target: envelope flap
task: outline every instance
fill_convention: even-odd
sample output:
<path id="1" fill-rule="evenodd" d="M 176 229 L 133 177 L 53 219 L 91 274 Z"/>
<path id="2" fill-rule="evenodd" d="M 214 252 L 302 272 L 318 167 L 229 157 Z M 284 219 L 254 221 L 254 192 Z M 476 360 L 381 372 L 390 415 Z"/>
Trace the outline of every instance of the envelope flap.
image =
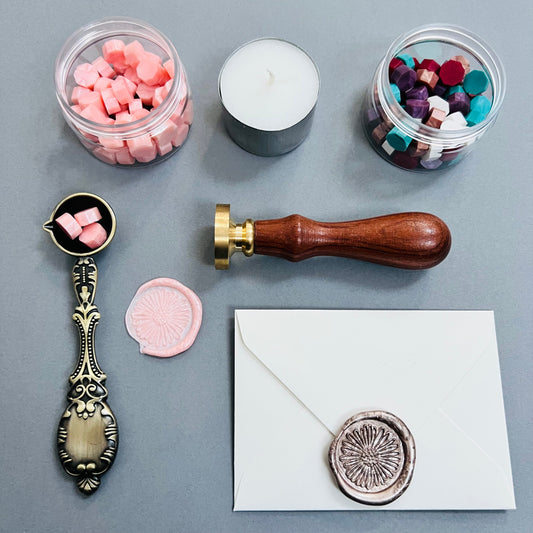
<path id="1" fill-rule="evenodd" d="M 374 408 L 390 410 L 415 427 L 423 424 L 440 403 L 455 387 L 493 340 L 493 316 L 491 311 L 373 311 L 299 310 L 236 310 L 236 325 L 247 348 L 301 402 L 335 435 L 343 422 L 357 411 Z M 416 389 L 417 394 L 408 393 Z"/>

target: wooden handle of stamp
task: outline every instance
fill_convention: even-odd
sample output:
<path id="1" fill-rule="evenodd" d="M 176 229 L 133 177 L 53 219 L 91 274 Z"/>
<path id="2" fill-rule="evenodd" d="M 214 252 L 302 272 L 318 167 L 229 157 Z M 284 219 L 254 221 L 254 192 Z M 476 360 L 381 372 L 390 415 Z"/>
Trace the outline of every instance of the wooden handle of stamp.
<path id="1" fill-rule="evenodd" d="M 442 261 L 447 255 L 451 246 L 451 234 L 445 223 L 437 217 L 428 213 L 407 212 L 354 221 L 327 223 L 314 221 L 299 215 L 292 215 L 285 218 L 259 221 L 255 221 L 254 253 L 281 257 L 291 261 L 299 261 L 316 256 L 335 256 L 351 258 L 406 269 L 424 269 L 433 267 Z"/>

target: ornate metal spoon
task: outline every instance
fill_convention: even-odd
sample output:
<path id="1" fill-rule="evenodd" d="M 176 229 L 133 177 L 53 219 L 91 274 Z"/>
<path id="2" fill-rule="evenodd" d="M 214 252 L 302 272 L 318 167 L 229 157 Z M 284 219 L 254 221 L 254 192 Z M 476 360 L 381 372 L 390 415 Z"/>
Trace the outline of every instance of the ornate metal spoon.
<path id="1" fill-rule="evenodd" d="M 67 396 L 68 405 L 59 422 L 57 442 L 58 455 L 66 472 L 76 478 L 77 486 L 82 493 L 89 495 L 95 492 L 100 484 L 100 477 L 112 466 L 118 447 L 118 429 L 115 417 L 106 401 L 108 393 L 105 384 L 106 376 L 99 367 L 95 354 L 94 343 L 95 328 L 101 318 L 94 301 L 97 282 L 97 268 L 94 259 L 90 256 L 104 249 L 113 238 L 116 228 L 116 218 L 110 206 L 100 197 L 87 193 L 77 193 L 66 198 L 57 205 L 48 221 L 43 225 L 43 229 L 50 234 L 55 244 L 63 251 L 78 258 L 73 269 L 73 284 L 78 304 L 75 309 L 73 319 L 79 331 L 80 345 L 79 357 L 74 370 L 69 379 L 70 387 Z M 81 243 L 76 240 L 71 240 L 54 222 L 56 218 L 66 212 L 72 214 L 91 207 L 98 207 L 102 216 L 101 224 L 106 229 L 108 237 L 101 247 L 90 251 Z"/>

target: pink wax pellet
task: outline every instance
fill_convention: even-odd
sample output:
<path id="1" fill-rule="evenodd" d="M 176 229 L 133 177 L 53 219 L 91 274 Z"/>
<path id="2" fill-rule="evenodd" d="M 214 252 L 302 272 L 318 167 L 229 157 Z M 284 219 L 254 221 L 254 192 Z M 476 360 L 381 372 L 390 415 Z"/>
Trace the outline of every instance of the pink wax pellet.
<path id="1" fill-rule="evenodd" d="M 97 222 L 96 222 L 83 228 L 82 232 L 79 236 L 80 241 L 91 249 L 95 249 L 103 245 L 107 238 L 107 233 L 105 229 Z"/>
<path id="2" fill-rule="evenodd" d="M 82 228 L 98 221 L 102 218 L 100 211 L 97 207 L 93 207 L 79 212 L 73 215 L 76 221 Z"/>
<path id="3" fill-rule="evenodd" d="M 101 146 L 99 146 L 92 151 L 93 155 L 102 161 L 108 164 L 115 165 L 117 161 L 116 160 L 116 154 L 114 150 L 110 150 Z"/>
<path id="4" fill-rule="evenodd" d="M 109 63 L 113 65 L 116 63 L 121 64 L 125 64 L 124 50 L 125 46 L 124 42 L 119 39 L 113 39 L 108 41 L 103 45 L 102 49 L 102 53 L 105 60 Z"/>
<path id="5" fill-rule="evenodd" d="M 108 88 L 101 91 L 101 96 L 105 107 L 108 114 L 113 114 L 117 113 L 121 111 L 121 106 L 116 98 L 114 93 L 112 89 Z"/>
<path id="6" fill-rule="evenodd" d="M 79 236 L 82 232 L 82 228 L 80 225 L 70 213 L 65 213 L 55 219 L 55 223 L 68 235 L 70 239 L 74 239 Z"/>
<path id="7" fill-rule="evenodd" d="M 133 98 L 136 92 L 137 86 L 137 84 L 125 77 L 122 77 L 126 86 L 132 97 Z"/>
<path id="8" fill-rule="evenodd" d="M 154 108 L 158 107 L 162 103 L 164 99 L 163 92 L 164 87 L 158 86 L 160 87 L 156 87 L 153 98 L 152 99 L 152 107 Z"/>
<path id="9" fill-rule="evenodd" d="M 94 86 L 94 91 L 97 92 L 101 92 L 105 89 L 109 89 L 111 86 L 112 80 L 109 78 L 104 77 L 100 77 L 97 81 Z"/>
<path id="10" fill-rule="evenodd" d="M 150 111 L 144 108 L 142 108 L 138 110 L 131 114 L 133 122 L 134 121 L 139 120 L 146 117 L 146 116 L 150 114 Z"/>
<path id="11" fill-rule="evenodd" d="M 172 140 L 172 144 L 176 147 L 177 147 L 181 146 L 186 139 L 189 131 L 189 127 L 187 124 L 183 123 L 178 125 L 177 130 Z"/>
<path id="12" fill-rule="evenodd" d="M 193 121 L 193 101 L 189 100 L 183 114 L 183 122 L 186 124 L 191 125 Z"/>
<path id="13" fill-rule="evenodd" d="M 115 116 L 115 124 L 117 125 L 130 123 L 134 120 L 128 111 L 124 111 L 124 112 L 117 113 Z"/>
<path id="14" fill-rule="evenodd" d="M 77 105 L 72 105 L 71 107 L 72 111 L 78 114 L 80 114 L 82 110 L 81 106 Z"/>
<path id="15" fill-rule="evenodd" d="M 160 58 L 154 54 L 150 54 L 146 53 L 141 60 L 137 67 L 137 74 L 141 81 L 150 86 L 156 85 L 160 82 L 162 75 L 166 72 L 162 66 Z"/>
<path id="16" fill-rule="evenodd" d="M 151 105 L 152 99 L 155 92 L 155 87 L 150 86 L 144 83 L 145 82 L 140 82 L 137 87 L 136 93 L 142 101 L 143 105 Z"/>
<path id="17" fill-rule="evenodd" d="M 79 104 L 79 97 L 83 94 L 89 93 L 92 91 L 91 90 L 85 87 L 77 86 L 73 88 L 71 96 L 71 102 L 76 105 Z"/>
<path id="18" fill-rule="evenodd" d="M 145 163 L 149 162 L 156 158 L 157 154 L 157 147 L 148 134 L 146 134 L 126 141 L 131 154 L 137 161 Z"/>
<path id="19" fill-rule="evenodd" d="M 117 163 L 125 165 L 131 165 L 135 163 L 135 159 L 130 153 L 128 147 L 124 147 L 119 150 L 117 150 L 115 154 Z"/>
<path id="20" fill-rule="evenodd" d="M 159 81 L 159 85 L 163 85 L 171 79 L 171 78 L 167 71 L 162 66 L 161 71 L 161 76 Z"/>
<path id="21" fill-rule="evenodd" d="M 157 142 L 157 147 L 159 155 L 161 156 L 165 155 L 173 150 L 174 147 L 173 147 L 172 143 L 164 144 L 166 145 L 161 145 L 158 143 Z"/>
<path id="22" fill-rule="evenodd" d="M 95 105 L 89 105 L 83 109 L 80 115 L 88 120 L 101 124 L 110 125 L 114 123 L 113 119 L 112 119 L 99 107 Z"/>
<path id="23" fill-rule="evenodd" d="M 124 54 L 125 60 L 128 65 L 132 67 L 137 67 L 142 58 L 145 53 L 144 47 L 142 45 L 139 41 L 135 40 L 124 47 Z"/>
<path id="24" fill-rule="evenodd" d="M 163 130 L 155 134 L 152 134 L 153 139 L 155 140 L 157 144 L 162 146 L 167 144 L 172 143 L 172 139 L 176 137 L 177 133 L 178 127 L 173 121 L 169 120 L 165 124 Z"/>
<path id="25" fill-rule="evenodd" d="M 125 71 L 123 75 L 127 79 L 136 85 L 138 85 L 141 81 L 137 74 L 136 69 L 136 67 L 133 67 L 129 66 Z"/>
<path id="26" fill-rule="evenodd" d="M 126 82 L 124 77 L 120 76 L 112 82 L 111 88 L 116 98 L 120 104 L 127 104 L 133 100 L 133 96 Z"/>
<path id="27" fill-rule="evenodd" d="M 131 100 L 133 101 L 128 104 L 128 109 L 130 113 L 133 113 L 143 108 L 143 106 L 142 101 L 138 98 Z"/>
<path id="28" fill-rule="evenodd" d="M 102 137 L 98 137 L 98 141 L 103 147 L 108 149 L 111 150 L 117 150 L 122 148 L 125 146 L 125 142 L 121 139 L 116 137 L 104 137 L 100 136 Z"/>
<path id="29" fill-rule="evenodd" d="M 92 91 L 91 92 L 85 93 L 80 94 L 78 98 L 78 105 L 83 109 L 89 106 L 95 106 L 105 113 L 105 108 L 104 103 L 101 96 L 101 93 Z"/>
<path id="30" fill-rule="evenodd" d="M 91 89 L 93 88 L 95 83 L 100 76 L 96 68 L 92 64 L 88 63 L 79 64 L 74 73 L 74 78 L 76 82 L 79 86 L 85 87 Z"/>
<path id="31" fill-rule="evenodd" d="M 175 69 L 174 68 L 174 63 L 172 59 L 169 59 L 163 63 L 163 66 L 170 78 L 174 78 Z"/>
<path id="32" fill-rule="evenodd" d="M 98 56 L 92 63 L 92 64 L 96 69 L 100 75 L 105 78 L 115 78 L 115 72 L 111 66 L 105 60 L 102 56 Z"/>

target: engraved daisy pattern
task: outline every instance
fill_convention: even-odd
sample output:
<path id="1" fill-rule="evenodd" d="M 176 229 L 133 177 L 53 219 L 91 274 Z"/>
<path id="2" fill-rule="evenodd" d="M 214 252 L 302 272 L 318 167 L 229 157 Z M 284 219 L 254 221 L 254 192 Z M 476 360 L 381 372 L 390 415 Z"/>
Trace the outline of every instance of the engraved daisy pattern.
<path id="1" fill-rule="evenodd" d="M 131 318 L 132 324 L 138 338 L 144 345 L 165 348 L 171 346 L 180 340 L 187 332 L 191 325 L 192 311 L 190 303 L 186 297 L 178 291 L 167 287 L 156 287 L 143 293 L 135 305 Z"/>
<path id="2" fill-rule="evenodd" d="M 392 431 L 387 425 L 377 422 L 372 423 L 364 422 L 359 422 L 346 433 L 340 444 L 341 455 L 339 459 L 344 471 L 345 476 L 359 489 L 368 492 L 375 492 L 392 485 L 400 474 L 404 459 L 402 444 L 397 434 Z"/>

